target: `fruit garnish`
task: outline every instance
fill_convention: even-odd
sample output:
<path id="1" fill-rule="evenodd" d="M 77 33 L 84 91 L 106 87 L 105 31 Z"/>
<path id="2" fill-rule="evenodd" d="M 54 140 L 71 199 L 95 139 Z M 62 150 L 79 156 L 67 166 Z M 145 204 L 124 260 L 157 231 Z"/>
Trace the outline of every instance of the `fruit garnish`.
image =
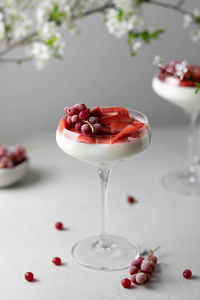
<path id="1" fill-rule="evenodd" d="M 26 272 L 24 276 L 27 281 L 32 282 L 34 279 L 34 274 L 31 272 Z"/>
<path id="2" fill-rule="evenodd" d="M 26 151 L 24 147 L 17 145 L 14 150 L 10 150 L 5 147 L 1 145 L 0 148 L 0 169 L 5 168 L 11 168 L 16 166 L 23 162 L 27 159 L 26 155 Z"/>
<path id="3" fill-rule="evenodd" d="M 63 228 L 63 223 L 62 222 L 58 222 L 55 224 L 55 228 L 58 230 L 62 230 Z"/>
<path id="4" fill-rule="evenodd" d="M 133 134 L 136 133 L 136 137 L 139 136 L 139 129 L 144 126 L 144 124 L 139 122 L 138 123 L 138 124 L 133 123 L 129 125 L 126 126 L 122 131 L 118 133 L 112 141 L 112 143 L 116 143 L 116 142 L 121 140 L 119 139 L 130 137 L 128 136 L 132 136 L 133 138 Z"/>
<path id="5" fill-rule="evenodd" d="M 133 204 L 135 201 L 134 197 L 130 195 L 128 195 L 127 198 L 127 202 L 131 204 Z"/>
<path id="6" fill-rule="evenodd" d="M 90 129 L 91 127 L 91 132 L 94 133 L 94 128 L 90 122 L 86 120 L 83 121 L 83 122 L 89 125 Z M 81 130 L 84 134 L 85 132 L 84 132 Z M 89 131 L 89 133 L 90 133 L 90 132 Z M 88 133 L 86 133 L 86 134 L 87 134 Z"/>
<path id="7" fill-rule="evenodd" d="M 121 280 L 121 283 L 123 287 L 129 289 L 131 286 L 131 280 L 127 278 L 125 278 Z"/>
<path id="8" fill-rule="evenodd" d="M 58 266 L 61 265 L 61 261 L 60 257 L 54 257 L 52 260 L 52 262 L 53 264 Z"/>
<path id="9" fill-rule="evenodd" d="M 190 279 L 192 275 L 192 271 L 189 269 L 187 269 L 183 271 L 183 277 L 187 279 Z"/>

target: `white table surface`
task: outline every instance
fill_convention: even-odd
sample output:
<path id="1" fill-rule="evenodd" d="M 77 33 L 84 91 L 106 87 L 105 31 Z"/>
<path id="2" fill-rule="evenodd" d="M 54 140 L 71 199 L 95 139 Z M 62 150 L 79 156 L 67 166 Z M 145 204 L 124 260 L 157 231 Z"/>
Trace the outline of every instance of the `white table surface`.
<path id="1" fill-rule="evenodd" d="M 191 197 L 171 194 L 163 189 L 159 180 L 162 175 L 171 170 L 184 166 L 186 161 L 185 154 L 185 141 L 186 131 L 179 128 L 170 129 L 154 129 L 152 143 L 149 149 L 138 155 L 127 160 L 113 170 L 110 180 L 109 189 L 109 228 L 110 232 L 126 237 L 150 248 L 162 246 L 157 253 L 159 264 L 156 271 L 148 284 L 128 290 L 121 288 L 121 278 L 128 276 L 128 270 L 109 272 L 96 271 L 85 268 L 74 262 L 71 256 L 71 249 L 75 242 L 86 237 L 98 234 L 100 230 L 100 192 L 97 172 L 95 168 L 65 155 L 56 145 L 54 134 L 45 134 L 38 136 L 17 139 L 29 147 L 41 145 L 29 152 L 31 163 L 31 170 L 24 180 L 19 184 L 10 188 L 0 190 L 0 300 L 11 300 L 98 300 L 102 299 L 111 300 L 125 299 L 150 300 L 200 300 L 200 195 Z M 25 271 L 33 271 L 37 280 L 33 283 L 29 283 L 23 279 Z M 191 268 L 195 277 L 191 280 L 187 280 L 182 277 L 182 271 L 186 268 Z M 139 200 L 137 204 L 130 206 L 126 201 L 126 193 L 134 195 Z M 56 267 L 50 262 L 54 256 L 60 256 L 64 262 L 64 266 Z M 62 231 L 56 231 L 53 224 L 57 221 L 62 221 L 68 230 Z"/>

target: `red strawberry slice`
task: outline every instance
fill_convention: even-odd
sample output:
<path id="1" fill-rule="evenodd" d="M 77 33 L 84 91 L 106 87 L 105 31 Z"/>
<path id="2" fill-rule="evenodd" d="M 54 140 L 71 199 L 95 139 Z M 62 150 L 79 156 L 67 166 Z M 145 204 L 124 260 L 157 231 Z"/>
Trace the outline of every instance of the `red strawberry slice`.
<path id="1" fill-rule="evenodd" d="M 102 114 L 102 110 L 99 106 L 95 108 L 90 112 L 90 116 L 96 116 L 100 117 Z"/>
<path id="2" fill-rule="evenodd" d="M 122 139 L 130 137 L 139 137 L 140 135 L 138 131 L 140 128 L 144 126 L 144 124 L 140 122 L 135 122 L 135 121 L 130 125 L 126 126 L 122 131 L 115 136 L 115 138 L 113 138 L 111 143 L 113 144 L 114 143 L 118 142 Z"/>
<path id="3" fill-rule="evenodd" d="M 110 127 L 111 133 L 117 133 L 121 131 L 132 122 L 128 122 L 128 121 L 126 122 L 114 121 L 110 123 Z"/>
<path id="4" fill-rule="evenodd" d="M 114 121 L 119 121 L 123 122 L 130 121 L 130 118 L 128 110 L 124 108 L 119 107 L 115 107 L 113 108 L 106 108 L 102 109 L 103 114 L 100 120 L 102 124 L 109 124 Z"/>
<path id="5" fill-rule="evenodd" d="M 59 126 L 58 124 L 58 129 L 61 134 L 63 130 L 63 129 L 67 128 L 67 124 L 66 117 L 63 117 L 60 121 Z"/>
<path id="6" fill-rule="evenodd" d="M 97 136 L 96 137 L 96 144 L 111 144 L 111 136 L 109 135 L 104 135 L 100 136 L 101 135 Z"/>
<path id="7" fill-rule="evenodd" d="M 95 144 L 95 138 L 91 136 L 82 134 L 79 134 L 78 139 L 77 138 L 78 142 L 79 142 L 91 144 Z"/>

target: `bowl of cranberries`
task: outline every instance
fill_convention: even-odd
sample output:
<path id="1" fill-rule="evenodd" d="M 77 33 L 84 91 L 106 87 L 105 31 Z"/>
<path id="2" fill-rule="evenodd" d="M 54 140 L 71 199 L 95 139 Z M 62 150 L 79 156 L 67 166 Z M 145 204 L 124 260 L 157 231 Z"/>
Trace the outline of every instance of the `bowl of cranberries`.
<path id="1" fill-rule="evenodd" d="M 0 188 L 6 187 L 12 185 L 17 182 L 23 178 L 27 171 L 29 166 L 29 162 L 27 157 L 26 155 L 26 151 L 24 147 L 18 145 L 14 147 L 6 147 L 2 145 L 0 145 Z"/>

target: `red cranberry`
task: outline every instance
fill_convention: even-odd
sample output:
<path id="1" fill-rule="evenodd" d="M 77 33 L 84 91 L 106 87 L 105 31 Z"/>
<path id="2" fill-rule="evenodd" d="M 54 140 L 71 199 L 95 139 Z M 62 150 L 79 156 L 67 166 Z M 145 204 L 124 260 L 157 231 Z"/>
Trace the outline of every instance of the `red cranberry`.
<path id="1" fill-rule="evenodd" d="M 81 126 L 81 131 L 83 134 L 87 134 L 86 135 L 91 133 L 92 131 L 91 127 L 87 124 L 85 124 Z"/>
<path id="2" fill-rule="evenodd" d="M 52 261 L 54 264 L 58 266 L 59 265 L 61 265 L 61 259 L 58 257 L 54 257 Z"/>
<path id="3" fill-rule="evenodd" d="M 79 118 L 82 120 L 86 120 L 88 118 L 88 114 L 87 110 L 84 110 L 79 113 Z"/>
<path id="4" fill-rule="evenodd" d="M 151 261 L 153 261 L 154 264 L 158 263 L 157 262 L 157 257 L 153 255 L 149 255 L 151 256 L 148 256 L 148 260 Z"/>
<path id="5" fill-rule="evenodd" d="M 133 204 L 135 201 L 134 197 L 133 197 L 129 195 L 128 194 L 127 199 L 128 203 Z"/>
<path id="6" fill-rule="evenodd" d="M 69 116 L 67 118 L 67 123 L 70 127 L 71 126 L 73 125 L 72 118 L 73 117 Z"/>
<path id="7" fill-rule="evenodd" d="M 79 112 L 83 110 L 86 110 L 86 105 L 82 103 L 78 103 L 80 104 L 75 104 L 74 107 L 78 109 Z"/>
<path id="8" fill-rule="evenodd" d="M 94 131 L 97 135 L 98 134 L 102 132 L 103 130 L 101 129 L 103 129 L 101 124 L 97 123 L 96 123 L 93 125 Z"/>
<path id="9" fill-rule="evenodd" d="M 62 230 L 63 228 L 63 223 L 61 222 L 57 222 L 55 225 L 56 229 L 58 230 Z"/>
<path id="10" fill-rule="evenodd" d="M 73 115 L 71 118 L 72 123 L 76 124 L 77 123 L 80 121 L 79 118 L 79 116 L 77 115 Z"/>
<path id="11" fill-rule="evenodd" d="M 191 278 L 192 274 L 191 270 L 187 269 L 183 271 L 183 274 L 184 278 L 188 279 Z"/>
<path id="12" fill-rule="evenodd" d="M 95 116 L 91 116 L 90 118 L 89 116 L 89 120 L 88 118 L 89 123 L 94 124 L 99 122 L 99 118 Z"/>
<path id="13" fill-rule="evenodd" d="M 123 279 L 122 279 L 121 283 L 124 288 L 128 288 L 128 290 L 131 286 L 131 280 L 130 280 L 127 278 Z"/>
<path id="14" fill-rule="evenodd" d="M 77 131 L 81 131 L 82 123 L 83 122 L 78 122 L 77 124 L 76 122 L 75 128 Z"/>
<path id="15" fill-rule="evenodd" d="M 24 276 L 27 281 L 32 282 L 34 278 L 34 274 L 31 272 L 26 272 Z"/>
<path id="16" fill-rule="evenodd" d="M 137 258 L 141 263 L 142 263 L 142 262 L 144 259 L 145 258 L 141 256 Z"/>

